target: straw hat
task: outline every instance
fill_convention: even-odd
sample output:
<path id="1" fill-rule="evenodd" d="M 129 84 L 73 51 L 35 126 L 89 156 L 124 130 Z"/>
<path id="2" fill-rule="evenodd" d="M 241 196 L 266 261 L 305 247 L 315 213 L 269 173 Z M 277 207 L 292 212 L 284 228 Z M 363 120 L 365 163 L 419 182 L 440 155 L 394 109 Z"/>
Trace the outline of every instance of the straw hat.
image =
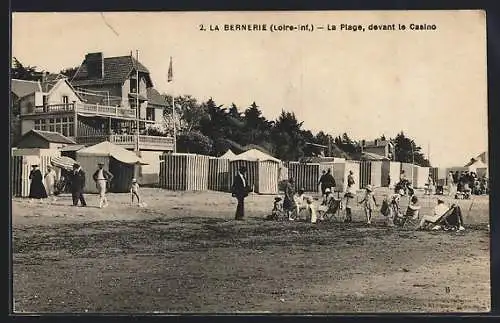
<path id="1" fill-rule="evenodd" d="M 372 185 L 368 184 L 366 187 L 366 190 L 372 192 L 373 190 L 373 189 Z"/>
<path id="2" fill-rule="evenodd" d="M 135 183 L 137 181 L 136 178 L 133 178 L 132 181 L 132 183 Z"/>
<path id="3" fill-rule="evenodd" d="M 325 191 L 325 193 L 331 193 L 331 192 L 330 188 L 326 188 Z"/>

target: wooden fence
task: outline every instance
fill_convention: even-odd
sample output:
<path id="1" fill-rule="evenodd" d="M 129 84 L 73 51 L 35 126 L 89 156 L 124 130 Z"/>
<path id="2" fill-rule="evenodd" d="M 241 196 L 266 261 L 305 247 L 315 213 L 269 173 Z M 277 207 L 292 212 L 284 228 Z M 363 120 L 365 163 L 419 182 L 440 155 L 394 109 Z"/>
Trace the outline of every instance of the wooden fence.
<path id="1" fill-rule="evenodd" d="M 209 157 L 207 156 L 192 154 L 164 154 L 160 156 L 161 163 L 160 166 L 160 187 L 171 190 L 194 191 L 199 191 L 208 190 L 209 175 Z"/>

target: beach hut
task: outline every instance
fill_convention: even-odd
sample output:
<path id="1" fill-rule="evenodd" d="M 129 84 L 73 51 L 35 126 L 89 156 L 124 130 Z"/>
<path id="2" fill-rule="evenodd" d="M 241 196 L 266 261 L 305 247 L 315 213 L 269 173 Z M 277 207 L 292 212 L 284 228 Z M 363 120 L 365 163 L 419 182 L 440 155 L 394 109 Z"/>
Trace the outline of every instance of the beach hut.
<path id="1" fill-rule="evenodd" d="M 447 177 L 449 172 L 449 168 L 437 167 L 434 167 L 430 168 L 430 173 L 433 180 L 436 186 L 443 186 L 448 185 L 447 181 Z"/>
<path id="2" fill-rule="evenodd" d="M 355 183 L 353 187 L 356 192 L 360 188 L 359 184 L 360 174 L 360 164 L 358 161 L 346 160 L 343 162 L 337 162 L 333 164 L 333 169 L 332 173 L 336 182 L 336 186 L 335 191 L 341 192 L 345 192 L 347 188 L 347 179 L 350 171 L 352 170 Z"/>
<path id="3" fill-rule="evenodd" d="M 379 187 L 382 186 L 382 160 L 360 160 L 360 187 L 363 188 L 369 184 L 375 187 Z"/>
<path id="4" fill-rule="evenodd" d="M 226 153 L 219 157 L 221 159 L 232 160 L 236 155 L 230 148 Z"/>
<path id="5" fill-rule="evenodd" d="M 12 192 L 13 196 L 21 197 L 25 197 L 29 196 L 29 188 L 30 184 L 29 175 L 32 165 L 38 164 L 43 175 L 47 170 L 47 166 L 51 164 L 51 158 L 53 157 L 60 156 L 60 151 L 57 149 L 29 148 L 22 148 L 20 149 L 12 149 L 11 162 L 11 174 Z"/>
<path id="6" fill-rule="evenodd" d="M 166 153 L 160 156 L 161 163 L 160 170 L 160 187 L 170 190 L 179 191 L 204 191 L 208 190 L 209 176 L 209 156 L 186 153 Z"/>
<path id="7" fill-rule="evenodd" d="M 92 177 L 93 173 L 97 170 L 97 165 L 100 161 L 104 164 L 104 168 L 109 170 L 114 176 L 113 180 L 110 184 L 110 191 L 118 193 L 129 191 L 132 178 L 134 178 L 140 165 L 147 164 L 132 151 L 130 151 L 107 141 L 76 151 L 76 161 L 82 168 L 86 175 L 86 180 L 85 193 L 99 193 Z"/>
<path id="8" fill-rule="evenodd" d="M 400 174 L 401 166 L 399 162 L 397 162 L 391 161 L 387 160 L 382 161 L 381 183 L 383 187 L 388 187 L 392 188 L 397 182 L 399 179 Z"/>
<path id="9" fill-rule="evenodd" d="M 406 163 L 402 162 L 401 164 L 400 175 L 403 171 L 406 177 L 408 179 L 406 180 L 413 181 L 413 177 L 414 165 L 410 163 Z M 399 181 L 400 177 L 401 176 L 398 176 L 397 181 Z"/>
<path id="10" fill-rule="evenodd" d="M 430 174 L 429 167 L 425 167 L 417 166 L 415 165 L 413 169 L 413 179 L 412 183 L 414 188 L 416 188 L 420 189 L 425 188 L 425 186 L 428 182 L 428 178 Z"/>
<path id="11" fill-rule="evenodd" d="M 256 149 L 251 149 L 241 154 L 235 156 L 229 163 L 229 171 L 230 187 L 232 186 L 234 177 L 238 172 L 239 167 L 244 166 L 247 168 L 248 184 L 252 186 L 254 192 L 261 194 L 278 194 L 278 186 L 280 174 L 280 169 L 281 161 L 278 159 Z"/>
<path id="12" fill-rule="evenodd" d="M 301 188 L 308 192 L 319 192 L 319 179 L 321 175 L 319 163 L 302 163 L 294 161 L 288 163 L 288 178 L 294 178 L 296 190 Z"/>
<path id="13" fill-rule="evenodd" d="M 229 167 L 230 159 L 226 158 L 222 158 L 210 157 L 209 160 L 209 165 L 208 170 L 209 174 L 208 181 L 208 190 L 228 192 L 230 188 L 229 185 L 230 180 L 229 177 Z"/>

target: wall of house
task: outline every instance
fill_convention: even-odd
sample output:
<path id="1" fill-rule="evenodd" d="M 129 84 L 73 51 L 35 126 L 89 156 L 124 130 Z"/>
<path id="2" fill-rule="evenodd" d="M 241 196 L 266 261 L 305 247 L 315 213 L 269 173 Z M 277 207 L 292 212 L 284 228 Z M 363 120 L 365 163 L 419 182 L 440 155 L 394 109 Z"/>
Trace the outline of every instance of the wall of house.
<path id="1" fill-rule="evenodd" d="M 95 91 L 102 91 L 102 93 L 96 93 L 102 96 L 83 95 L 91 101 L 88 101 L 92 103 L 96 102 L 96 99 L 103 100 L 101 101 L 106 103 L 107 95 L 104 91 L 107 91 L 110 97 L 110 105 L 114 106 L 119 105 L 123 106 L 123 102 L 117 99 L 122 97 L 122 86 L 119 84 L 107 84 L 103 85 L 81 86 L 80 88 L 84 90 Z M 128 101 L 126 106 L 128 108 Z"/>
<path id="2" fill-rule="evenodd" d="M 155 123 L 158 124 L 162 124 L 163 122 L 163 108 L 161 107 L 155 107 L 154 111 L 155 117 Z"/>
<path id="3" fill-rule="evenodd" d="M 64 81 L 60 81 L 51 89 L 50 94 L 47 98 L 47 101 L 49 105 L 58 104 L 62 104 L 63 102 L 63 97 L 66 96 L 68 97 L 68 102 L 70 103 L 74 101 L 78 102 L 82 102 L 81 101 L 70 86 Z"/>
<path id="4" fill-rule="evenodd" d="M 33 113 L 34 109 L 38 102 L 36 102 L 36 97 L 35 93 L 32 94 L 24 97 L 19 100 L 19 106 L 21 115 L 29 113 Z M 41 101 L 39 105 L 42 105 Z"/>
<path id="5" fill-rule="evenodd" d="M 60 143 L 49 143 L 49 149 L 59 149 L 66 146 L 66 144 Z"/>
<path id="6" fill-rule="evenodd" d="M 33 120 L 21 120 L 21 135 L 23 135 L 29 131 L 33 129 L 34 129 L 35 125 L 35 121 Z"/>
<path id="7" fill-rule="evenodd" d="M 128 94 L 131 93 L 130 88 L 130 82 L 131 82 L 130 78 L 126 80 L 125 81 L 121 88 L 121 93 L 123 106 L 130 107 Z M 147 86 L 144 77 L 140 76 L 139 85 L 139 94 L 145 97 L 147 97 Z M 132 72 L 131 75 L 133 74 Z"/>

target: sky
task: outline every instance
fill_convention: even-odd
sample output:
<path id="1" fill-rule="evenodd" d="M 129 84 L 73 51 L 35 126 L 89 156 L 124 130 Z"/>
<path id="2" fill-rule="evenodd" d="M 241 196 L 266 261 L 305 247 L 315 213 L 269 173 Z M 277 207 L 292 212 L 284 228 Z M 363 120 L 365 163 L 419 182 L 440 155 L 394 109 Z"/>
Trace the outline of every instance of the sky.
<path id="1" fill-rule="evenodd" d="M 162 92 L 177 95 L 189 94 L 202 101 L 212 97 L 218 105 L 235 103 L 242 110 L 255 101 L 267 119 L 275 119 L 282 110 L 293 111 L 309 130 L 315 133 L 321 130 L 336 135 L 347 132 L 351 138 L 372 140 L 382 135 L 393 137 L 401 131 L 413 138 L 435 167 L 461 166 L 488 148 L 486 40 L 485 13 L 480 11 L 338 11 L 310 12 L 194 12 L 14 13 L 12 19 L 12 55 L 26 65 L 53 72 L 80 65 L 87 52 L 102 52 L 105 57 L 129 55 L 139 49 L 139 60 L 150 70 L 155 88 Z M 267 31 L 223 31 L 225 24 L 267 24 Z M 315 25 L 314 31 L 269 32 L 270 25 Z M 371 31 L 367 28 L 371 25 L 404 24 L 407 30 Z M 412 24 L 435 24 L 436 30 L 408 30 Z M 339 30 L 341 24 L 365 26 L 365 31 Z M 167 83 L 167 74 L 170 56 L 173 61 L 174 82 Z M 335 25 L 338 30 L 328 30 L 328 25 Z M 202 23 L 205 31 L 199 30 Z"/>

